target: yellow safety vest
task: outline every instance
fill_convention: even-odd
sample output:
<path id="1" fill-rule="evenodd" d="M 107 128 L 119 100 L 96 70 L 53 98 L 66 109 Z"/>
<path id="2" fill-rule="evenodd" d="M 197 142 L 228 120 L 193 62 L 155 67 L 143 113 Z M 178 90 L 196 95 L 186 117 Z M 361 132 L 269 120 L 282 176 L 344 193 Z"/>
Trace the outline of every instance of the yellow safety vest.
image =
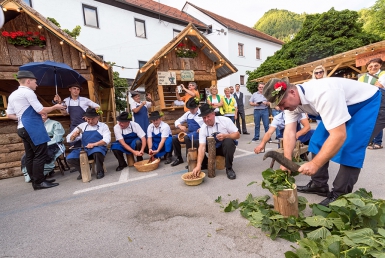
<path id="1" fill-rule="evenodd" d="M 377 79 L 374 77 L 372 77 L 372 79 L 369 83 L 369 76 L 367 72 L 365 75 L 361 76 L 358 80 L 358 81 L 371 84 L 372 85 L 374 85 L 376 83 Z M 385 74 L 385 71 L 379 71 L 381 72 L 377 75 L 375 76 L 380 77 Z"/>
<path id="2" fill-rule="evenodd" d="M 224 114 L 228 114 L 235 113 L 235 98 L 233 97 L 231 97 L 229 101 L 225 96 L 223 97 L 224 101 L 223 108 Z"/>

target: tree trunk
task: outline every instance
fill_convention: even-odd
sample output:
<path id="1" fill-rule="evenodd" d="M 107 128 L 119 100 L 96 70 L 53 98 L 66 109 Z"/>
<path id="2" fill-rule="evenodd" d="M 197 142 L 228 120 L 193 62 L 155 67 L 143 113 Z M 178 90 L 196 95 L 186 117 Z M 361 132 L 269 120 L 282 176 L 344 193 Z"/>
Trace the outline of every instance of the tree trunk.
<path id="1" fill-rule="evenodd" d="M 213 137 L 207 137 L 208 147 L 208 177 L 212 178 L 215 177 L 216 161 L 216 153 L 215 142 L 215 138 Z"/>
<path id="2" fill-rule="evenodd" d="M 80 167 L 81 171 L 82 179 L 83 182 L 87 182 L 91 181 L 91 175 L 89 162 L 87 154 L 85 151 L 81 151 L 80 154 Z"/>
<path id="3" fill-rule="evenodd" d="M 278 195 L 273 195 L 274 203 L 274 209 L 280 213 L 282 215 L 287 217 L 289 216 L 293 216 L 298 217 L 298 199 L 296 186 L 295 185 L 295 189 L 291 189 L 283 190 L 278 192 Z"/>

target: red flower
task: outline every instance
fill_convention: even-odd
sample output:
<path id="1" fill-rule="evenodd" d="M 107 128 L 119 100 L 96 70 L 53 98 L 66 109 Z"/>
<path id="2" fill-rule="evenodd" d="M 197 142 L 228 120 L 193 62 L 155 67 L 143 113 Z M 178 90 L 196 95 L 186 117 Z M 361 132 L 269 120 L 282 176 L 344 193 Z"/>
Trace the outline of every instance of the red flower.
<path id="1" fill-rule="evenodd" d="M 38 32 L 34 32 L 34 35 L 37 36 L 41 33 Z"/>
<path id="2" fill-rule="evenodd" d="M 38 38 L 42 41 L 46 41 L 46 38 L 43 36 L 41 36 Z"/>
<path id="3" fill-rule="evenodd" d="M 197 47 L 196 49 L 196 46 L 192 46 L 191 49 L 192 51 L 196 51 Z"/>
<path id="4" fill-rule="evenodd" d="M 182 43 L 180 43 L 176 46 L 182 48 L 182 47 L 186 46 Z"/>
<path id="5" fill-rule="evenodd" d="M 33 35 L 33 32 L 27 31 L 26 33 L 29 35 Z"/>
<path id="6" fill-rule="evenodd" d="M 284 92 L 287 88 L 287 86 L 285 82 L 278 82 L 274 85 L 274 89 L 278 89 L 276 88 L 282 87 L 282 89 Z"/>
<path id="7" fill-rule="evenodd" d="M 28 37 L 27 40 L 29 41 L 33 41 L 33 38 L 32 37 Z"/>
<path id="8" fill-rule="evenodd" d="M 15 32 L 11 32 L 10 35 L 11 38 L 13 39 L 17 37 L 17 34 Z"/>
<path id="9" fill-rule="evenodd" d="M 2 36 L 7 37 L 11 36 L 10 35 L 9 32 L 5 31 L 3 31 L 2 34 Z"/>
<path id="10" fill-rule="evenodd" d="M 15 32 L 17 36 L 23 36 L 24 34 L 24 33 L 20 31 L 17 31 Z"/>

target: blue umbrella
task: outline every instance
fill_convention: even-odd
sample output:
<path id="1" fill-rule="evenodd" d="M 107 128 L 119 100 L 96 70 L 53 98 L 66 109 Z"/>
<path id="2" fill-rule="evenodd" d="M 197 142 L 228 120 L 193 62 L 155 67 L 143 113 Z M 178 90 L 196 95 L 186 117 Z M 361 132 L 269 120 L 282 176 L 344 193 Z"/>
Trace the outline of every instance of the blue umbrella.
<path id="1" fill-rule="evenodd" d="M 34 74 L 37 79 L 37 84 L 40 86 L 56 86 L 56 95 L 57 93 L 57 87 L 65 88 L 72 84 L 78 84 L 80 85 L 87 80 L 77 72 L 67 65 L 63 63 L 59 63 L 50 61 L 43 62 L 34 62 L 28 63 L 19 67 L 19 70 L 25 70 L 30 71 Z"/>

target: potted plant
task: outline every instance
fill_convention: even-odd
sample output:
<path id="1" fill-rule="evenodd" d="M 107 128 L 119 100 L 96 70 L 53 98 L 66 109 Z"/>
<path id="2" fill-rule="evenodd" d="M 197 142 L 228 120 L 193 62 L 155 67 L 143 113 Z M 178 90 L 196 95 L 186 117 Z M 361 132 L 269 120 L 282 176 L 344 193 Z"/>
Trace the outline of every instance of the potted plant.
<path id="1" fill-rule="evenodd" d="M 185 44 L 181 43 L 179 43 L 176 48 L 175 50 L 177 57 L 186 58 L 194 58 L 198 55 L 196 51 L 197 50 L 196 46 L 192 46 L 191 48 L 188 48 Z"/>
<path id="2" fill-rule="evenodd" d="M 29 31 L 25 32 L 21 31 L 7 32 L 9 31 L 2 31 L 2 36 L 6 38 L 9 44 L 11 44 L 17 47 L 22 47 L 26 48 L 35 46 L 40 48 L 44 48 L 46 45 L 46 38 L 38 32 L 33 32 Z"/>

